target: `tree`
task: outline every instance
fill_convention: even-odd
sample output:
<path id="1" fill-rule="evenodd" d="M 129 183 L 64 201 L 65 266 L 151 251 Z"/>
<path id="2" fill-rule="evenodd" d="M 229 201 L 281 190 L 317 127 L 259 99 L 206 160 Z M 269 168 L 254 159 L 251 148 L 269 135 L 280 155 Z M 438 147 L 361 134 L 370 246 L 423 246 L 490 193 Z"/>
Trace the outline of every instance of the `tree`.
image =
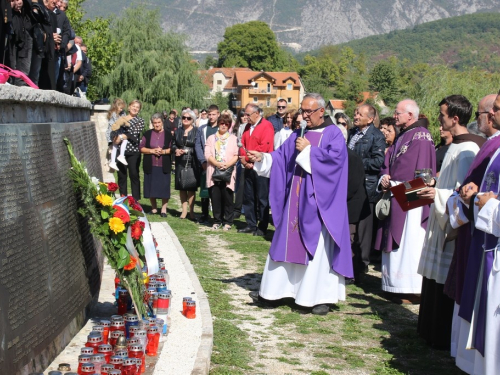
<path id="1" fill-rule="evenodd" d="M 83 20 L 85 13 L 81 5 L 85 0 L 70 0 L 66 14 L 77 36 L 81 36 L 85 45 L 88 47 L 88 56 L 92 64 L 92 76 L 90 80 L 87 94 L 88 100 L 93 100 L 98 98 L 98 94 L 96 91 L 96 85 L 103 76 L 109 73 L 114 69 L 116 56 L 120 48 L 120 41 L 113 41 L 111 37 L 110 27 L 111 19 L 98 17 L 93 20 Z"/>
<path id="2" fill-rule="evenodd" d="M 111 33 L 114 41 L 121 41 L 121 47 L 116 58 L 114 70 L 103 77 L 99 84 L 99 92 L 106 97 L 120 97 L 127 101 L 138 99 L 143 102 L 142 116 L 146 117 L 155 112 L 172 108 L 179 108 L 184 106 L 199 107 L 203 104 L 203 97 L 207 94 L 208 88 L 202 82 L 197 72 L 198 65 L 192 61 L 186 47 L 184 38 L 177 34 L 164 32 L 161 26 L 158 12 L 146 10 L 142 7 L 133 7 L 125 10 L 121 18 L 115 19 L 111 26 Z"/>
<path id="3" fill-rule="evenodd" d="M 218 67 L 248 67 L 253 70 L 278 71 L 289 65 L 287 61 L 287 57 L 285 53 L 279 46 L 274 33 L 265 22 L 257 21 L 251 21 L 247 23 L 239 24 L 226 28 L 223 41 L 218 44 L 217 50 L 219 57 Z"/>
<path id="4" fill-rule="evenodd" d="M 373 91 L 378 91 L 387 105 L 390 106 L 396 104 L 399 93 L 397 79 L 396 66 L 387 61 L 383 60 L 376 64 L 370 73 L 369 80 L 370 89 Z"/>

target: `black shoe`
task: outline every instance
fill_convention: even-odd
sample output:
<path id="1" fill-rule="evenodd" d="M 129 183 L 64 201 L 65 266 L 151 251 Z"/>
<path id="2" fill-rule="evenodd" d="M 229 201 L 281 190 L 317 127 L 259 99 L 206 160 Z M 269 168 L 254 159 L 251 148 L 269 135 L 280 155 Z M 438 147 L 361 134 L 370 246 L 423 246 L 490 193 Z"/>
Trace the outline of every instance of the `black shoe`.
<path id="1" fill-rule="evenodd" d="M 156 210 L 152 210 L 147 213 L 151 215 L 155 215 L 159 212 Z"/>
<path id="2" fill-rule="evenodd" d="M 255 303 L 259 301 L 259 298 L 261 298 L 258 291 L 253 291 L 249 293 L 249 295 Z"/>
<path id="3" fill-rule="evenodd" d="M 254 233 L 253 232 L 253 236 L 259 236 L 264 237 L 266 233 L 259 229 L 256 229 Z"/>
<path id="4" fill-rule="evenodd" d="M 253 233 L 257 230 L 256 229 L 249 226 L 246 227 L 242 229 L 240 229 L 236 232 L 241 233 Z"/>
<path id="5" fill-rule="evenodd" d="M 164 218 L 168 217 L 167 216 L 167 213 L 161 213 L 160 216 Z"/>
<path id="6" fill-rule="evenodd" d="M 198 220 L 198 224 L 204 224 L 208 222 L 209 217 L 205 216 L 202 215 Z"/>
<path id="7" fill-rule="evenodd" d="M 328 311 L 329 313 L 330 308 L 328 305 L 324 304 L 322 304 L 314 306 L 311 312 L 315 315 L 327 315 Z"/>
<path id="8" fill-rule="evenodd" d="M 254 303 L 257 303 L 265 306 L 272 307 L 276 307 L 280 305 L 280 300 L 267 300 L 260 296 L 258 291 L 253 291 L 249 293 L 249 295 L 252 299 Z"/>

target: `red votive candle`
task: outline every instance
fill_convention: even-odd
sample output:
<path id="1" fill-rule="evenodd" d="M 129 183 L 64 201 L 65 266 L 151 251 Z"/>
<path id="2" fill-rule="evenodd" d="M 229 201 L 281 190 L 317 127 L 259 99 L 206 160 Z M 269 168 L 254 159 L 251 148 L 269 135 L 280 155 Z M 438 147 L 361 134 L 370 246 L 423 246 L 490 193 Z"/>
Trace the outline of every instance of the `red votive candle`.
<path id="1" fill-rule="evenodd" d="M 136 344 L 138 345 L 133 345 L 129 347 L 129 358 L 133 358 L 141 360 L 141 364 L 138 368 L 140 373 L 144 373 L 145 371 L 145 358 L 144 351 L 142 345 Z"/>
<path id="2" fill-rule="evenodd" d="M 135 358 L 125 358 L 123 362 L 122 371 L 122 375 L 137 375 L 137 369 L 136 362 Z"/>
<path id="3" fill-rule="evenodd" d="M 110 330 L 111 322 L 108 320 L 101 320 L 99 324 L 100 325 L 103 327 L 103 340 L 104 344 L 108 344 Z"/>
<path id="4" fill-rule="evenodd" d="M 159 343 L 160 335 L 158 327 L 154 326 L 155 327 L 150 327 L 147 332 L 147 337 L 148 341 L 146 347 L 146 354 L 149 356 L 157 356 Z"/>
<path id="5" fill-rule="evenodd" d="M 80 375 L 90 375 L 95 373 L 95 367 L 93 363 L 86 363 L 81 365 L 81 373 L 78 374 Z"/>
<path id="6" fill-rule="evenodd" d="M 86 354 L 82 354 L 78 356 L 78 367 L 77 371 L 78 375 L 81 375 L 82 373 L 82 365 L 85 364 L 91 363 L 91 355 Z"/>
<path id="7" fill-rule="evenodd" d="M 122 289 L 119 291 L 118 306 L 118 315 L 122 315 L 126 314 L 128 310 L 127 305 L 128 307 L 129 292 L 126 290 Z"/>
<path id="8" fill-rule="evenodd" d="M 98 346 L 102 344 L 103 344 L 101 335 L 97 333 L 91 332 L 88 337 L 87 342 L 85 345 L 86 347 L 90 347 L 94 349 L 94 353 L 97 353 Z"/>
<path id="9" fill-rule="evenodd" d="M 115 369 L 113 365 L 109 364 L 106 364 L 101 367 L 101 375 L 109 375 L 109 373 L 110 371 Z"/>
<path id="10" fill-rule="evenodd" d="M 187 302 L 186 313 L 186 318 L 191 319 L 197 318 L 196 317 L 196 302 L 191 300 Z"/>
<path id="11" fill-rule="evenodd" d="M 111 356 L 114 354 L 112 345 L 108 344 L 101 344 L 103 345 L 99 345 L 98 350 L 97 352 L 104 355 L 106 364 L 108 364 L 110 361 Z"/>
<path id="12" fill-rule="evenodd" d="M 114 366 L 114 368 L 121 371 L 122 366 L 124 358 L 120 356 L 115 355 L 110 357 L 110 364 Z"/>
<path id="13" fill-rule="evenodd" d="M 187 301 L 191 301 L 193 299 L 190 297 L 184 297 L 183 300 L 183 312 L 182 310 L 183 315 L 186 315 L 187 307 Z"/>
<path id="14" fill-rule="evenodd" d="M 120 330 L 117 330 L 110 333 L 109 342 L 110 345 L 115 346 L 119 337 L 124 336 L 125 336 L 124 332 Z"/>

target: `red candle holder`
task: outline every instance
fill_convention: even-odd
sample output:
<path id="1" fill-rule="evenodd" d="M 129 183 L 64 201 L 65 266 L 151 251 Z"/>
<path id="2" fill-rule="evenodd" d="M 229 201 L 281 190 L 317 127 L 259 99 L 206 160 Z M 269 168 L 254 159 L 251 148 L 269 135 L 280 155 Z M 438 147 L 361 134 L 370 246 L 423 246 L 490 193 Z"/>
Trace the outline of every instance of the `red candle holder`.
<path id="1" fill-rule="evenodd" d="M 87 354 L 82 354 L 78 356 L 78 366 L 77 373 L 80 375 L 82 374 L 82 365 L 92 363 L 91 360 L 92 359 L 91 355 Z"/>
<path id="2" fill-rule="evenodd" d="M 98 346 L 104 343 L 101 335 L 96 332 L 91 332 L 88 337 L 87 339 L 87 343 L 85 345 L 86 347 L 90 347 L 94 349 L 94 353 L 97 353 Z"/>
<path id="3" fill-rule="evenodd" d="M 160 335 L 158 327 L 154 326 L 155 327 L 150 327 L 147 332 L 147 337 L 148 341 L 146 347 L 146 355 L 151 356 L 157 356 L 159 343 Z"/>
<path id="4" fill-rule="evenodd" d="M 191 319 L 197 318 L 196 317 L 196 302 L 192 300 L 190 301 L 188 301 L 186 305 L 187 305 L 186 310 L 186 315 L 185 313 L 186 318 Z"/>
<path id="5" fill-rule="evenodd" d="M 123 362 L 122 371 L 122 375 L 137 375 L 137 369 L 136 362 L 135 358 L 125 358 Z"/>
<path id="6" fill-rule="evenodd" d="M 122 289 L 119 291 L 118 306 L 118 313 L 119 315 L 123 315 L 127 313 L 128 309 L 128 305 L 129 293 L 127 290 Z"/>
<path id="7" fill-rule="evenodd" d="M 117 330 L 110 333 L 109 342 L 109 344 L 115 347 L 116 344 L 119 337 L 123 336 L 124 338 L 125 334 L 124 332 L 120 330 Z"/>
<path id="8" fill-rule="evenodd" d="M 95 373 L 95 367 L 93 363 L 86 363 L 81 365 L 81 372 L 77 373 L 80 375 L 90 375 Z"/>
<path id="9" fill-rule="evenodd" d="M 186 315 L 187 307 L 187 302 L 192 300 L 192 298 L 190 297 L 184 297 L 183 300 L 183 312 L 182 310 L 183 315 Z"/>
<path id="10" fill-rule="evenodd" d="M 121 369 L 122 367 L 124 358 L 122 356 L 113 355 L 110 359 L 110 364 L 114 366 L 115 369 L 120 371 L 121 373 Z"/>
<path id="11" fill-rule="evenodd" d="M 110 371 L 115 369 L 113 365 L 109 364 L 106 364 L 101 367 L 101 375 L 109 375 L 109 373 Z"/>
<path id="12" fill-rule="evenodd" d="M 105 362 L 108 364 L 110 361 L 111 356 L 114 354 L 112 345 L 108 344 L 101 344 L 103 345 L 99 345 L 97 352 L 104 355 L 105 359 Z"/>
<path id="13" fill-rule="evenodd" d="M 141 359 L 141 363 L 138 367 L 140 373 L 144 373 L 145 371 L 145 358 L 143 346 L 139 344 L 135 345 L 131 345 L 129 348 L 129 358 Z"/>
<path id="14" fill-rule="evenodd" d="M 98 323 L 103 327 L 103 342 L 106 344 L 108 344 L 109 335 L 110 331 L 111 322 L 108 320 L 102 320 Z"/>

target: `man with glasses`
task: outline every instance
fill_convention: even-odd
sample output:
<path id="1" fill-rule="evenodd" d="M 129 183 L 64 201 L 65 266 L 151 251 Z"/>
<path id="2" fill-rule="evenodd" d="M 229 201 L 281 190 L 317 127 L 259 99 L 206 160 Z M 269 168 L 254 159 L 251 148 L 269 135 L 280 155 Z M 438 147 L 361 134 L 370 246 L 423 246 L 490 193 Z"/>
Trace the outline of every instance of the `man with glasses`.
<path id="1" fill-rule="evenodd" d="M 389 299 L 397 303 L 418 303 L 422 284 L 422 277 L 416 272 L 419 262 L 429 214 L 429 206 L 418 207 L 405 212 L 401 208 L 399 204 L 393 199 L 391 203 L 389 216 L 381 222 L 377 234 L 375 249 L 382 251 L 382 290 L 388 293 Z M 419 119 L 419 108 L 415 101 L 408 99 L 398 102 L 394 115 L 396 126 L 401 129 L 399 134 L 385 156 L 385 160 L 380 172 L 381 176 L 379 184 L 384 192 L 391 187 L 414 179 L 416 169 L 430 169 L 433 177 L 435 174 L 435 151 L 432 136 L 425 126 L 426 119 Z"/>
<path id="2" fill-rule="evenodd" d="M 368 272 L 368 266 L 370 262 L 370 255 L 372 248 L 372 243 L 374 219 L 374 206 L 379 194 L 377 191 L 377 184 L 379 172 L 385 158 L 385 138 L 381 131 L 375 127 L 373 122 L 377 114 L 376 109 L 371 105 L 365 104 L 360 106 L 356 109 L 353 122 L 354 126 L 349 132 L 348 147 L 361 157 L 364 166 L 366 191 L 368 196 L 370 213 L 350 229 L 354 239 L 353 243 L 355 282 L 359 283 L 363 274 Z M 345 121 L 343 118 L 337 121 Z"/>
<path id="3" fill-rule="evenodd" d="M 296 304 L 307 307 L 312 307 L 312 314 L 325 315 L 330 311 L 330 305 L 345 299 L 345 277 L 353 277 L 347 206 L 347 190 L 348 168 L 347 151 L 344 137 L 339 127 L 335 126 L 330 117 L 324 117 L 325 101 L 319 94 L 306 94 L 301 104 L 301 113 L 308 126 L 302 137 L 301 130 L 294 131 L 281 147 L 272 154 L 249 150 L 249 160 L 254 163 L 254 168 L 261 176 L 271 176 L 270 196 L 276 230 L 273 239 L 262 278 L 260 292 L 251 292 L 250 296 L 256 301 L 273 304 L 283 298 L 294 298 Z"/>
<path id="4" fill-rule="evenodd" d="M 211 135 L 216 133 L 218 129 L 218 119 L 220 114 L 218 106 L 213 104 L 208 107 L 208 123 L 200 127 L 195 140 L 195 149 L 196 155 L 203 169 L 202 174 L 206 176 L 207 162 L 205 158 L 205 147 L 206 139 Z M 202 214 L 198 220 L 198 223 L 203 224 L 207 224 L 210 217 L 209 214 L 210 198 L 201 198 L 201 202 Z M 204 180 L 202 177 L 202 184 Z"/>
<path id="5" fill-rule="evenodd" d="M 455 240 L 448 229 L 449 225 L 446 202 L 456 188 L 461 185 L 474 158 L 485 140 L 483 137 L 468 133 L 467 125 L 472 115 L 472 105 L 467 98 L 461 95 L 451 95 L 444 98 L 439 104 L 439 112 L 438 120 L 443 131 L 449 131 L 453 137 L 453 141 L 447 152 L 441 168 L 441 173 L 438 178 L 433 180 L 428 187 L 417 193 L 420 198 L 435 200 L 430 209 L 430 213 L 422 253 L 417 272 L 423 277 L 418 326 L 418 334 L 426 340 L 429 345 L 446 349 L 450 349 L 450 342 L 454 301 L 443 293 L 444 286 L 455 248 Z"/>
<path id="6" fill-rule="evenodd" d="M 444 287 L 444 293 L 454 301 L 454 308 L 452 324 L 452 334 L 451 353 L 456 359 L 456 365 L 466 372 L 474 367 L 474 357 L 478 358 L 474 352 L 466 349 L 472 314 L 474 299 L 482 252 L 471 248 L 471 243 L 481 242 L 485 235 L 484 231 L 474 228 L 474 223 L 470 214 L 474 205 L 465 206 L 461 201 L 468 202 L 476 194 L 490 161 L 500 146 L 500 126 L 495 124 L 491 111 L 497 97 L 496 93 L 484 97 L 480 101 L 475 115 L 479 131 L 486 135 L 487 139 L 477 154 L 467 174 L 461 187 L 449 198 L 447 203 L 451 226 L 458 229 L 453 256 Z"/>
<path id="7" fill-rule="evenodd" d="M 239 233 L 251 233 L 255 236 L 264 236 L 267 232 L 269 221 L 269 178 L 264 176 L 257 175 L 253 168 L 254 164 L 250 160 L 246 154 L 246 150 L 250 150 L 262 152 L 273 152 L 274 131 L 271 123 L 262 117 L 257 105 L 250 103 L 245 108 L 245 115 L 247 119 L 247 124 L 241 139 L 243 146 L 240 150 L 240 159 L 244 169 L 245 184 L 244 189 L 243 206 L 247 227 L 238 230 Z"/>
<path id="8" fill-rule="evenodd" d="M 270 116 L 266 119 L 272 124 L 274 129 L 274 133 L 276 133 L 280 131 L 284 126 L 284 120 L 286 112 L 287 106 L 287 102 L 285 99 L 281 98 L 278 100 L 277 109 L 277 113 Z"/>

